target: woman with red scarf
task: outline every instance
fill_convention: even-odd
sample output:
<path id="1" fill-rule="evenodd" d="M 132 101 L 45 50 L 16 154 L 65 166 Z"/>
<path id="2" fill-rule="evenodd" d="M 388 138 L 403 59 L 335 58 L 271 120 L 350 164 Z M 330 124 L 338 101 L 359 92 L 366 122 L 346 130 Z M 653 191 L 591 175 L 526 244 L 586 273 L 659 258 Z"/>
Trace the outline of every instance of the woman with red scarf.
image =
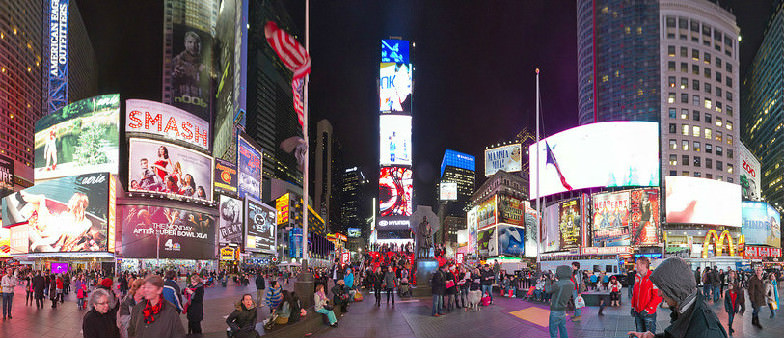
<path id="1" fill-rule="evenodd" d="M 175 306 L 164 299 L 162 295 L 164 283 L 163 279 L 157 275 L 152 275 L 146 278 L 142 287 L 146 299 L 133 306 L 128 333 L 129 337 L 144 338 L 185 338 L 185 332 Z"/>
<path id="2" fill-rule="evenodd" d="M 741 302 L 746 302 L 743 295 L 743 291 L 737 284 L 731 283 L 728 287 L 728 291 L 725 291 L 724 304 L 725 310 L 728 315 L 728 329 L 730 335 L 734 334 L 734 329 L 732 328 L 733 320 L 735 315 L 739 310 Z"/>

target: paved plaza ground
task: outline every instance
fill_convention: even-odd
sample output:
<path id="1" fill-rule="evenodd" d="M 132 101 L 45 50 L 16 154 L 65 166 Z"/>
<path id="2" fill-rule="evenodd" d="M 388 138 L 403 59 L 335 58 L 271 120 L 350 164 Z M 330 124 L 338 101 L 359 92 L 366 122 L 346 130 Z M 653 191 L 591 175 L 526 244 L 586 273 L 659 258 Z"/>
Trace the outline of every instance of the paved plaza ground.
<path id="1" fill-rule="evenodd" d="M 415 337 L 419 338 L 440 337 L 548 337 L 549 308 L 544 304 L 512 298 L 496 297 L 495 304 L 475 312 L 454 311 L 442 317 L 431 317 L 431 298 L 398 298 L 394 307 L 387 306 L 384 299 L 380 308 L 375 307 L 373 296 L 365 293 L 365 302 L 353 303 L 348 312 L 341 317 L 338 329 L 325 327 L 313 333 L 311 337 L 377 337 L 390 338 Z M 34 306 L 26 306 L 24 289 L 17 287 L 14 301 L 13 318 L 0 323 L 0 337 L 81 337 L 81 323 L 84 312 L 76 309 L 75 298 L 72 294 L 56 309 L 51 309 L 49 300 L 44 309 L 36 310 Z M 598 307 L 589 307 L 583 310 L 583 320 L 577 324 L 568 320 L 567 327 L 570 337 L 626 337 L 626 332 L 634 329 L 633 320 L 630 316 L 628 301 L 618 308 L 606 308 L 603 316 L 598 316 Z M 255 285 L 251 279 L 251 284 L 245 287 L 230 282 L 228 286 L 207 288 L 205 292 L 205 319 L 202 324 L 206 337 L 225 337 L 225 318 L 243 293 L 255 294 Z M 751 326 L 751 308 L 748 304 L 746 312 L 735 319 L 735 337 L 781 337 L 784 330 L 784 322 L 779 318 L 769 319 L 769 310 L 765 307 L 761 312 L 761 323 L 765 329 L 759 330 Z M 660 333 L 669 323 L 669 310 L 658 309 L 658 329 Z M 721 299 L 717 304 L 708 303 L 726 326 L 727 318 Z M 261 320 L 269 313 L 269 309 L 263 308 L 259 311 Z M 187 327 L 185 315 L 181 315 L 183 326 Z M 292 281 L 287 288 L 294 286 Z"/>

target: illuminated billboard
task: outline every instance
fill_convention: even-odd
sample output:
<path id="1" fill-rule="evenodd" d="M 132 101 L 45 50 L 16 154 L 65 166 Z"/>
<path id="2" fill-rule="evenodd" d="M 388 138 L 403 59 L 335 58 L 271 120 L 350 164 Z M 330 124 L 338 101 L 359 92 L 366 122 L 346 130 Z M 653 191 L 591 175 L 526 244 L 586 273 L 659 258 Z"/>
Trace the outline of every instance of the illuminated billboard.
<path id="1" fill-rule="evenodd" d="M 665 198 L 666 222 L 672 223 L 718 225 L 740 227 L 742 223 L 741 185 L 705 178 L 682 176 L 666 176 L 665 181 L 666 194 Z"/>
<path id="2" fill-rule="evenodd" d="M 215 190 L 224 193 L 236 195 L 237 191 L 237 166 L 233 163 L 216 157 L 215 162 L 215 169 L 214 178 L 215 176 L 214 186 Z"/>
<path id="3" fill-rule="evenodd" d="M 522 257 L 525 250 L 525 236 L 524 234 L 525 230 L 523 227 L 513 226 L 505 224 L 500 224 L 497 226 L 498 248 L 498 254 L 504 256 L 509 256 Z"/>
<path id="4" fill-rule="evenodd" d="M 209 150 L 210 132 L 209 122 L 185 111 L 176 107 L 148 100 L 134 99 L 127 99 L 126 104 L 126 117 L 125 132 L 136 134 L 149 134 L 161 137 L 167 140 L 191 145 L 206 151 Z"/>
<path id="5" fill-rule="evenodd" d="M 261 177 L 262 173 L 261 158 L 261 152 L 241 135 L 238 135 L 237 145 L 238 153 L 238 195 L 241 200 L 248 196 L 257 199 L 261 197 Z"/>
<path id="6" fill-rule="evenodd" d="M 273 207 L 249 198 L 245 198 L 246 213 L 245 246 L 246 250 L 276 255 L 277 237 L 277 222 L 276 217 L 277 211 Z"/>
<path id="7" fill-rule="evenodd" d="M 572 128 L 549 137 L 538 143 L 539 157 L 537 166 L 537 145 L 530 145 L 529 150 L 529 190 L 531 199 L 563 192 L 595 187 L 659 186 L 660 177 L 659 148 L 659 124 L 654 122 L 599 122 Z M 539 187 L 537 191 L 537 179 Z"/>
<path id="8" fill-rule="evenodd" d="M 409 42 L 401 40 L 382 40 L 381 44 L 382 50 L 382 55 L 380 69 L 380 112 L 411 112 L 411 99 L 413 79 L 409 51 Z"/>
<path id="9" fill-rule="evenodd" d="M 440 197 L 439 199 L 442 201 L 457 201 L 457 182 L 441 182 L 439 187 Z"/>
<path id="10" fill-rule="evenodd" d="M 215 221 L 212 215 L 191 210 L 149 205 L 121 205 L 120 210 L 122 229 L 122 256 L 128 258 L 168 258 L 191 259 L 215 259 Z"/>
<path id="11" fill-rule="evenodd" d="M 543 251 L 548 252 L 559 250 L 560 245 L 559 222 L 560 206 L 557 202 L 553 204 L 545 207 L 543 211 L 543 218 L 542 233 L 541 235 Z"/>
<path id="12" fill-rule="evenodd" d="M 0 154 L 0 198 L 1 198 L 14 191 L 14 161 L 10 158 Z"/>
<path id="13" fill-rule="evenodd" d="M 761 196 L 761 166 L 759 161 L 741 142 L 739 146 L 740 152 L 740 161 L 742 169 L 740 173 L 740 182 L 743 189 L 743 196 L 744 200 L 759 201 Z"/>
<path id="14" fill-rule="evenodd" d="M 531 207 L 529 201 L 524 201 L 525 207 L 525 212 L 524 216 L 525 222 L 525 244 L 524 253 L 526 257 L 537 257 L 539 250 L 539 246 L 540 218 L 537 210 Z"/>
<path id="15" fill-rule="evenodd" d="M 35 123 L 35 181 L 59 177 L 80 175 L 86 173 L 107 172 L 117 175 L 119 162 L 120 99 L 118 94 L 96 96 L 71 103 L 51 114 L 43 117 Z"/>
<path id="16" fill-rule="evenodd" d="M 477 239 L 478 251 L 478 255 L 485 257 L 492 257 L 498 255 L 498 239 L 497 235 L 496 227 L 490 227 L 483 230 L 479 230 Z"/>
<path id="17" fill-rule="evenodd" d="M 576 198 L 560 203 L 559 210 L 558 230 L 560 234 L 559 249 L 562 250 L 566 250 L 576 248 L 581 245 L 582 234 L 581 232 L 583 224 L 581 198 Z"/>
<path id="18" fill-rule="evenodd" d="M 411 136 L 412 120 L 411 116 L 401 115 L 382 115 L 380 118 L 380 165 L 412 165 L 412 157 Z"/>
<path id="19" fill-rule="evenodd" d="M 654 245 L 658 245 L 663 242 L 662 232 L 660 220 L 660 192 L 658 188 L 650 188 L 646 189 L 631 190 L 629 211 L 630 215 L 631 245 L 635 246 Z"/>
<path id="20" fill-rule="evenodd" d="M 18 241 L 13 253 L 108 251 L 108 233 L 110 212 L 109 197 L 109 186 L 110 176 L 107 172 L 85 175 L 64 177 L 43 182 L 8 196 L 2 199 L 2 220 L 4 228 L 24 222 L 26 224 L 12 227 L 11 236 Z"/>
<path id="21" fill-rule="evenodd" d="M 494 195 L 478 204 L 477 205 L 477 225 L 479 229 L 482 229 L 498 223 L 496 197 L 496 195 Z"/>
<path id="22" fill-rule="evenodd" d="M 413 212 L 413 172 L 410 168 L 396 167 L 381 167 L 379 179 L 379 210 L 381 217 L 394 216 L 410 216 Z"/>
<path id="23" fill-rule="evenodd" d="M 361 237 L 361 229 L 357 228 L 347 228 L 347 237 L 349 237 L 356 238 Z"/>
<path id="24" fill-rule="evenodd" d="M 244 224 L 243 202 L 241 201 L 227 196 L 221 195 L 220 197 L 219 210 L 219 243 L 224 244 L 231 243 L 238 244 L 242 244 L 244 229 Z"/>
<path id="25" fill-rule="evenodd" d="M 49 46 L 48 96 L 48 113 L 52 113 L 66 105 L 68 101 L 68 68 L 69 50 L 68 46 L 69 0 L 48 0 L 47 11 L 49 24 L 48 29 L 48 35 L 44 40 L 48 42 Z"/>
<path id="26" fill-rule="evenodd" d="M 289 219 L 290 197 L 288 192 L 276 200 L 277 222 L 278 225 L 283 224 L 289 224 Z"/>
<path id="27" fill-rule="evenodd" d="M 779 212 L 768 203 L 760 202 L 742 202 L 742 214 L 743 218 L 742 233 L 745 238 L 745 243 L 749 245 L 765 245 L 777 248 L 781 248 L 781 224 Z"/>
<path id="28" fill-rule="evenodd" d="M 468 252 L 471 254 L 475 253 L 477 249 L 477 238 L 478 234 L 477 219 L 477 213 L 478 207 L 475 206 L 469 210 L 467 214 L 467 220 L 468 242 Z"/>
<path id="29" fill-rule="evenodd" d="M 507 172 L 518 172 L 522 170 L 522 144 L 513 144 L 491 149 L 486 149 L 484 154 L 485 160 L 485 176 L 492 176 L 500 170 Z"/>
<path id="30" fill-rule="evenodd" d="M 129 142 L 129 191 L 140 192 L 146 192 L 174 197 L 211 202 L 213 190 L 211 187 L 213 180 L 212 158 L 199 152 L 164 142 L 143 139 L 131 138 Z"/>
<path id="31" fill-rule="evenodd" d="M 525 210 L 525 205 L 523 200 L 519 198 L 502 194 L 498 194 L 497 200 L 498 216 L 498 223 L 504 223 L 519 226 L 524 226 L 525 224 L 524 214 Z"/>
<path id="32" fill-rule="evenodd" d="M 0 257 L 10 257 L 11 251 L 11 230 L 6 228 L 0 227 Z"/>
<path id="33" fill-rule="evenodd" d="M 631 244 L 630 222 L 629 215 L 630 191 L 623 191 L 619 192 L 595 194 L 592 198 L 593 247 L 599 247 L 627 246 Z"/>

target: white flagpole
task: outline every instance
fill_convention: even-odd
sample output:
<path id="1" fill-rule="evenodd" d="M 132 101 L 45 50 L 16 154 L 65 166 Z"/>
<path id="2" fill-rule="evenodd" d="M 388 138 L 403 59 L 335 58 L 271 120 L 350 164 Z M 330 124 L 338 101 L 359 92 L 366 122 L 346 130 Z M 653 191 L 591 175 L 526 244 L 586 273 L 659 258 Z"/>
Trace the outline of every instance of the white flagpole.
<path id="1" fill-rule="evenodd" d="M 309 147 L 308 124 L 309 111 L 308 104 L 309 75 L 306 75 L 304 82 L 304 101 L 303 136 L 306 147 L 303 168 L 303 252 L 303 262 L 307 265 L 307 261 L 309 256 L 308 247 L 308 208 L 309 186 L 308 182 L 309 178 Z M 309 5 L 310 1 L 306 0 L 305 27 L 305 39 L 306 49 L 309 54 Z M 304 264 L 303 268 L 308 266 Z"/>
<path id="2" fill-rule="evenodd" d="M 539 68 L 536 68 L 536 144 L 536 159 L 535 163 L 537 176 L 536 177 L 536 207 L 537 215 L 539 220 L 537 229 L 536 230 L 538 234 L 537 253 L 536 260 L 537 258 L 537 266 L 540 262 L 541 244 L 541 234 L 540 230 L 543 219 L 541 215 L 540 197 L 539 164 L 539 159 L 540 149 L 539 145 L 540 137 L 539 131 L 540 117 L 540 104 L 539 81 Z M 529 167 L 529 177 L 532 168 Z"/>

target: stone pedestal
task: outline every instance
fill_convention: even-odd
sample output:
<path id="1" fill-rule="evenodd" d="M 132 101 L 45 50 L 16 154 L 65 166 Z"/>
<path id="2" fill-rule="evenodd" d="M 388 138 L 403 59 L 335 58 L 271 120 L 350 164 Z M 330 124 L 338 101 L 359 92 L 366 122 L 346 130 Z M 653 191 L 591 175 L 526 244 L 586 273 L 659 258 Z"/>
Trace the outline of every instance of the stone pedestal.
<path id="1" fill-rule="evenodd" d="M 416 264 L 417 264 L 416 281 L 417 283 L 415 288 L 412 288 L 412 293 L 414 297 L 423 297 L 432 295 L 432 290 L 429 283 L 432 276 L 438 268 L 438 262 L 436 259 L 428 258 L 418 258 Z"/>
<path id="2" fill-rule="evenodd" d="M 314 285 L 313 274 L 309 271 L 308 267 L 307 260 L 303 260 L 300 273 L 297 275 L 297 279 L 294 286 L 294 290 L 300 300 L 302 308 L 308 308 L 314 304 L 314 298 L 313 300 L 314 290 Z"/>

